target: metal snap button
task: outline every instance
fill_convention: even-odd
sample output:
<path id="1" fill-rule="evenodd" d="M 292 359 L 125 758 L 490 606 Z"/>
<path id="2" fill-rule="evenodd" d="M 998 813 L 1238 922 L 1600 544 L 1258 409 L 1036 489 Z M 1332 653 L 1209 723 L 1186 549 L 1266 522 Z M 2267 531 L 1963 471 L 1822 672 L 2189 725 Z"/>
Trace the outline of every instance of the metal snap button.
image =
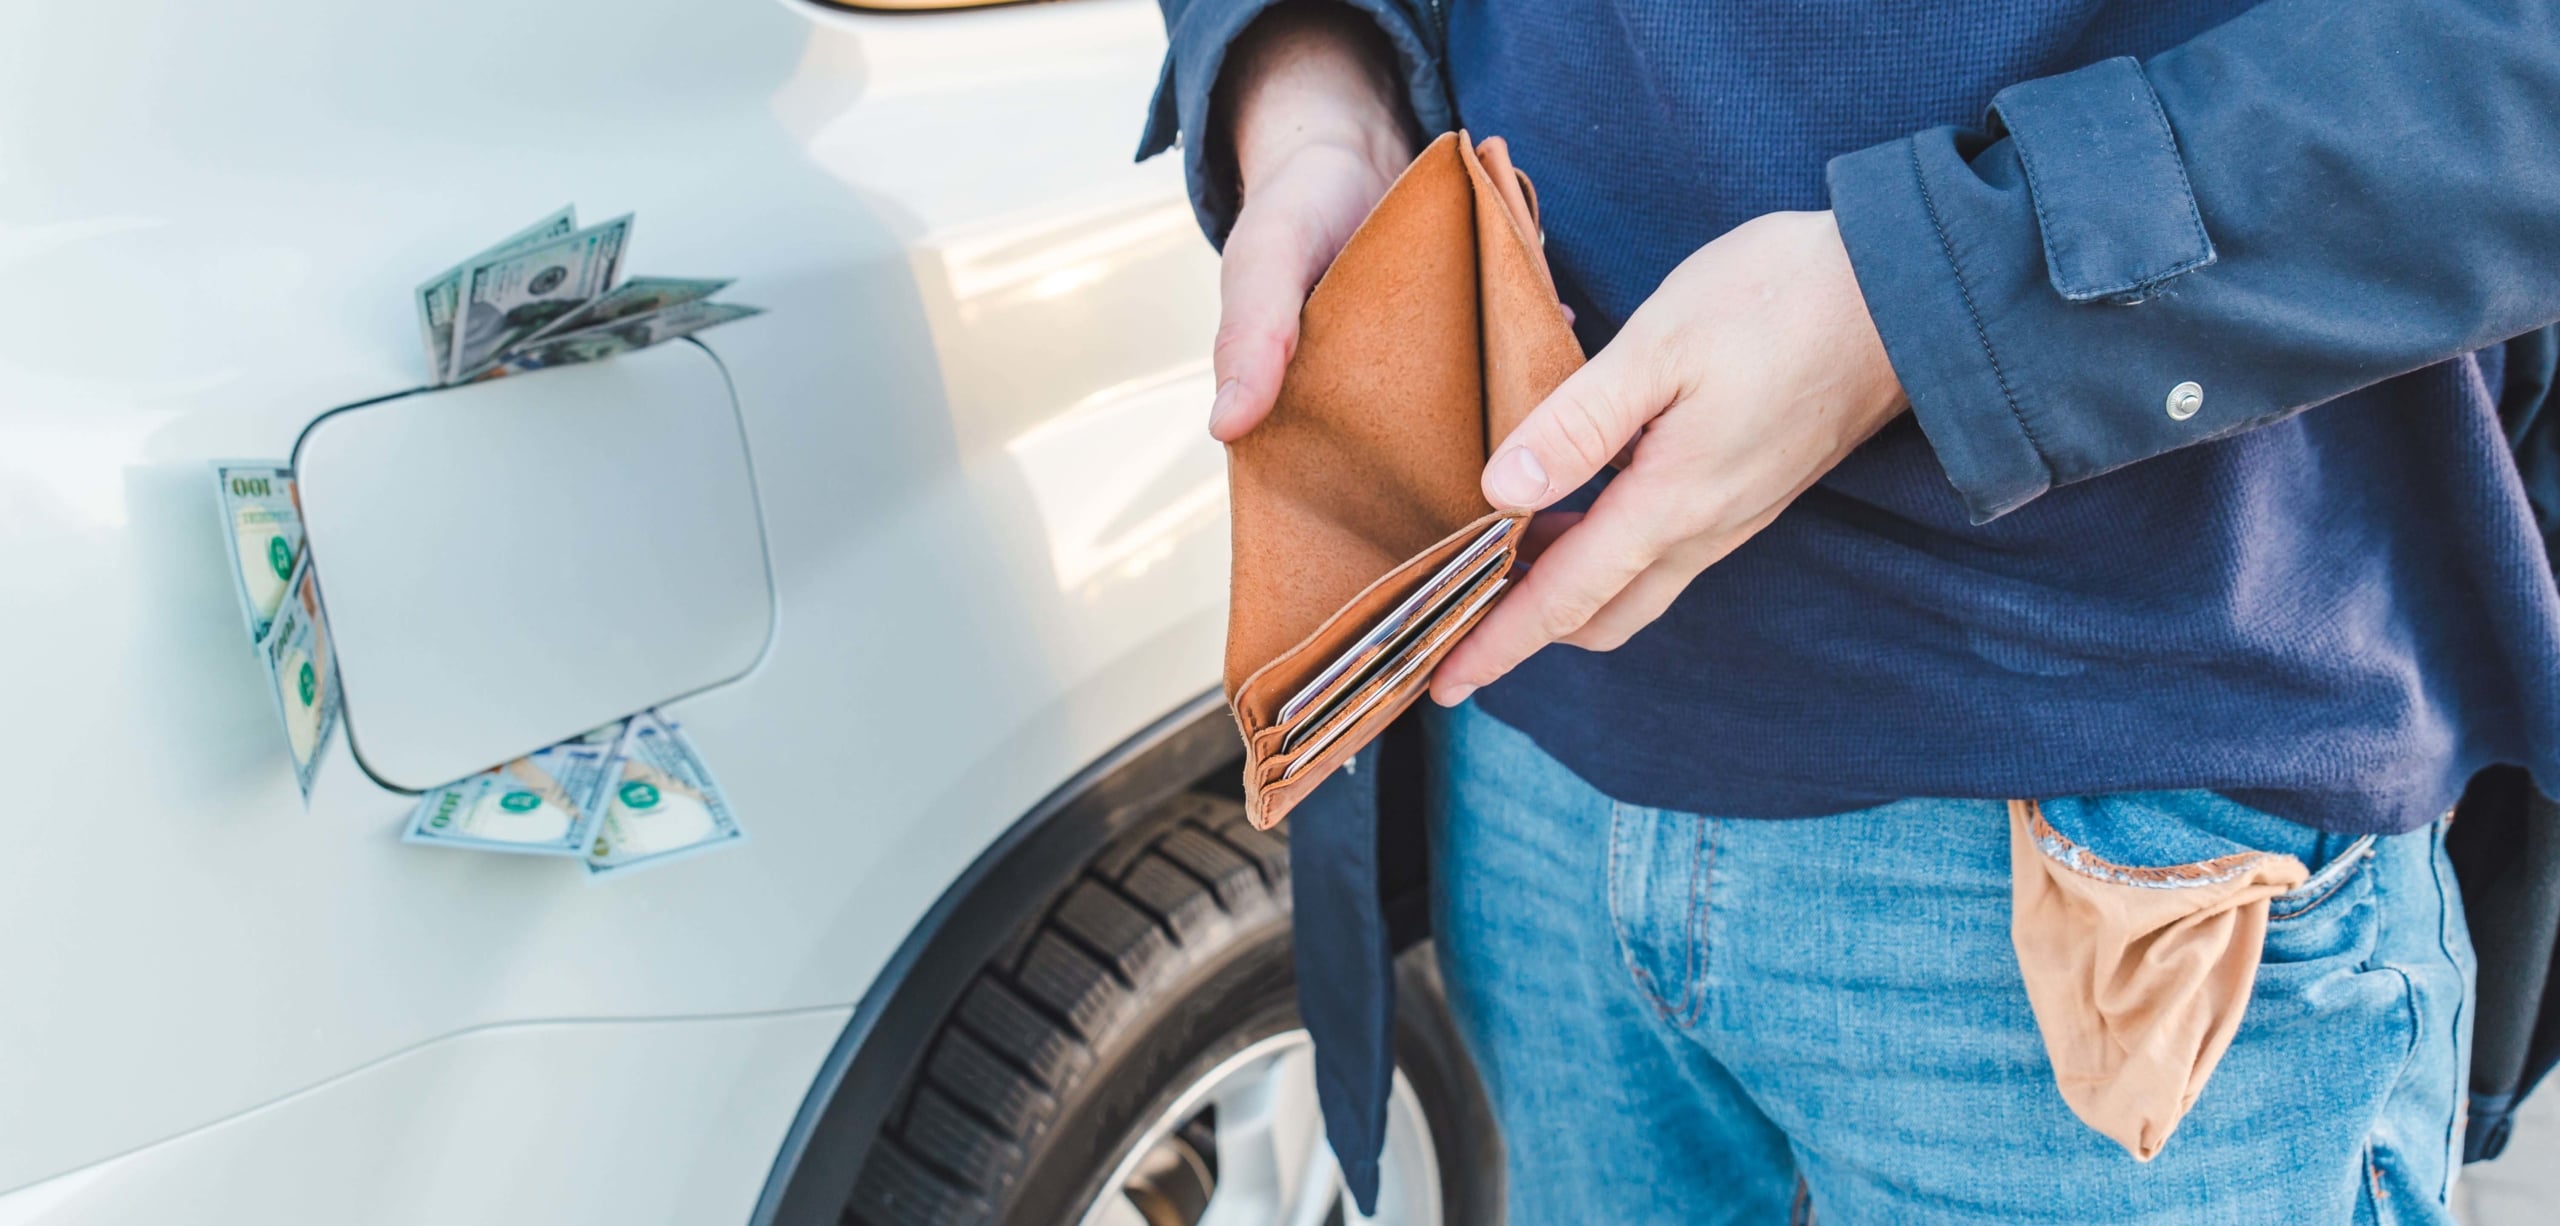
<path id="1" fill-rule="evenodd" d="M 2166 412 L 2173 420 L 2184 421 L 2193 417 L 2200 411 L 2203 401 L 2203 390 L 2197 382 L 2180 382 L 2169 391 L 2165 404 Z"/>

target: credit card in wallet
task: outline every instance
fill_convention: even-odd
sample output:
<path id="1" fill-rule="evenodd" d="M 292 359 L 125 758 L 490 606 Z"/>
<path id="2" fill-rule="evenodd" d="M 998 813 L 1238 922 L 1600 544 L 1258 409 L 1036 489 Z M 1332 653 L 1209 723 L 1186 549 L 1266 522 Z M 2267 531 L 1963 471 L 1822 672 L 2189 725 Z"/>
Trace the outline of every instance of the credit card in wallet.
<path id="1" fill-rule="evenodd" d="M 1392 669 L 1382 683 L 1368 688 L 1364 697 L 1352 707 L 1333 711 L 1323 718 L 1310 721 L 1310 726 L 1320 726 L 1325 730 L 1282 771 L 1281 779 L 1290 779 L 1407 680 L 1417 668 L 1449 640 L 1508 585 L 1508 576 L 1496 576 L 1449 618 L 1437 619 L 1438 631 L 1408 642 L 1391 660 Z"/>
<path id="2" fill-rule="evenodd" d="M 1485 556 L 1498 545 L 1510 523 L 1498 520 L 1390 611 L 1364 635 L 1282 705 L 1275 722 L 1286 725 L 1353 673 L 1377 665 L 1389 652 L 1390 642 L 1413 623 L 1415 616 L 1445 599 L 1453 588 L 1471 587 L 1471 576 Z"/>
<path id="3" fill-rule="evenodd" d="M 1471 548 L 1452 561 L 1470 562 L 1468 569 L 1457 572 L 1446 566 L 1403 602 L 1298 695 L 1291 703 L 1302 711 L 1295 719 L 1282 718 L 1284 730 L 1280 752 L 1289 752 L 1335 707 L 1356 693 L 1386 667 L 1413 638 L 1428 632 L 1450 613 L 1454 604 L 1473 591 L 1487 575 L 1507 569 L 1511 552 L 1496 548 L 1484 552 Z"/>
<path id="4" fill-rule="evenodd" d="M 1462 603 L 1477 592 L 1486 579 L 1507 568 L 1509 554 L 1500 552 L 1478 560 L 1473 570 L 1449 586 L 1418 615 L 1406 620 L 1383 644 L 1370 661 L 1351 671 L 1299 720 L 1286 728 L 1278 750 L 1288 754 L 1326 723 L 1341 706 L 1361 693 L 1380 675 L 1405 660 L 1413 646 L 1448 622 Z"/>

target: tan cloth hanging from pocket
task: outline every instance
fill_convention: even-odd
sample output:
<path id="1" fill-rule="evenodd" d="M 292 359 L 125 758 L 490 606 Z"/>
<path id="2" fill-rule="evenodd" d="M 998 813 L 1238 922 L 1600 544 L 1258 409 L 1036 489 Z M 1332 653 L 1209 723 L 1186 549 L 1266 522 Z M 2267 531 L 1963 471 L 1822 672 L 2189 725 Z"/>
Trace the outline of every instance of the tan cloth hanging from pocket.
<path id="1" fill-rule="evenodd" d="M 2062 1096 L 2077 1116 L 2145 1162 L 2155 1156 L 2196 1100 L 2239 1027 L 2260 964 L 2272 900 L 2306 882 L 2306 866 L 2290 855 L 2251 851 L 2184 866 L 2137 867 L 2112 864 L 2073 844 L 2048 824 L 2035 801 L 2010 801 L 2014 943 L 2024 984 Z"/>

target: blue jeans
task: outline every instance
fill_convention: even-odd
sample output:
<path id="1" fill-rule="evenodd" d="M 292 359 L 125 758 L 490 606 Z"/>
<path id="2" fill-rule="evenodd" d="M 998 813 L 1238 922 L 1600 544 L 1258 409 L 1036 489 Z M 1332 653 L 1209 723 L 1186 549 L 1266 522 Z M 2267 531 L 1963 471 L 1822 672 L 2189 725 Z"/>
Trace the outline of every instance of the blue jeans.
<path id="1" fill-rule="evenodd" d="M 1454 1008 L 1504 1127 L 1513 1226 L 1742 1222 L 1907 1223 L 2448 1223 L 2467 1059 L 2472 957 L 2439 824 L 2410 834 L 2366 840 L 2325 834 L 2198 792 L 2047 802 L 2054 824 L 2105 841 L 2118 864 L 2188 863 L 2247 846 L 2302 858 L 2312 879 L 2274 902 L 2261 966 L 2236 1039 L 2165 1148 L 2146 1164 L 2076 1118 L 2058 1092 L 2012 949 L 2009 823 L 2001 801 L 1913 800 L 1820 819 L 1736 821 L 1618 804 L 1594 790 L 1516 731 L 1469 705 L 1433 717 L 1435 929 Z"/>

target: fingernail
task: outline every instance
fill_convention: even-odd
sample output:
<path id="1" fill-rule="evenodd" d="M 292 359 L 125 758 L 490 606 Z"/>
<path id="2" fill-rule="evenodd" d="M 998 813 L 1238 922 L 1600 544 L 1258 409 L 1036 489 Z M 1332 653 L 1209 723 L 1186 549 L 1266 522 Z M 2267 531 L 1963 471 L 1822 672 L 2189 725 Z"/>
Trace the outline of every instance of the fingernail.
<path id="1" fill-rule="evenodd" d="M 1212 403 L 1209 421 L 1209 429 L 1213 435 L 1217 434 L 1222 424 L 1235 411 L 1238 392 L 1239 380 L 1230 378 L 1219 385 Z"/>
<path id="2" fill-rule="evenodd" d="M 1448 707 L 1453 707 L 1461 704 L 1469 698 L 1478 687 L 1471 685 L 1462 685 L 1451 691 L 1439 701 L 1441 706 Z"/>
<path id="3" fill-rule="evenodd" d="M 1525 447 L 1513 445 L 1493 460 L 1487 472 L 1487 483 L 1501 506 L 1518 508 L 1534 507 L 1544 499 L 1548 491 L 1548 477 L 1536 456 Z"/>

